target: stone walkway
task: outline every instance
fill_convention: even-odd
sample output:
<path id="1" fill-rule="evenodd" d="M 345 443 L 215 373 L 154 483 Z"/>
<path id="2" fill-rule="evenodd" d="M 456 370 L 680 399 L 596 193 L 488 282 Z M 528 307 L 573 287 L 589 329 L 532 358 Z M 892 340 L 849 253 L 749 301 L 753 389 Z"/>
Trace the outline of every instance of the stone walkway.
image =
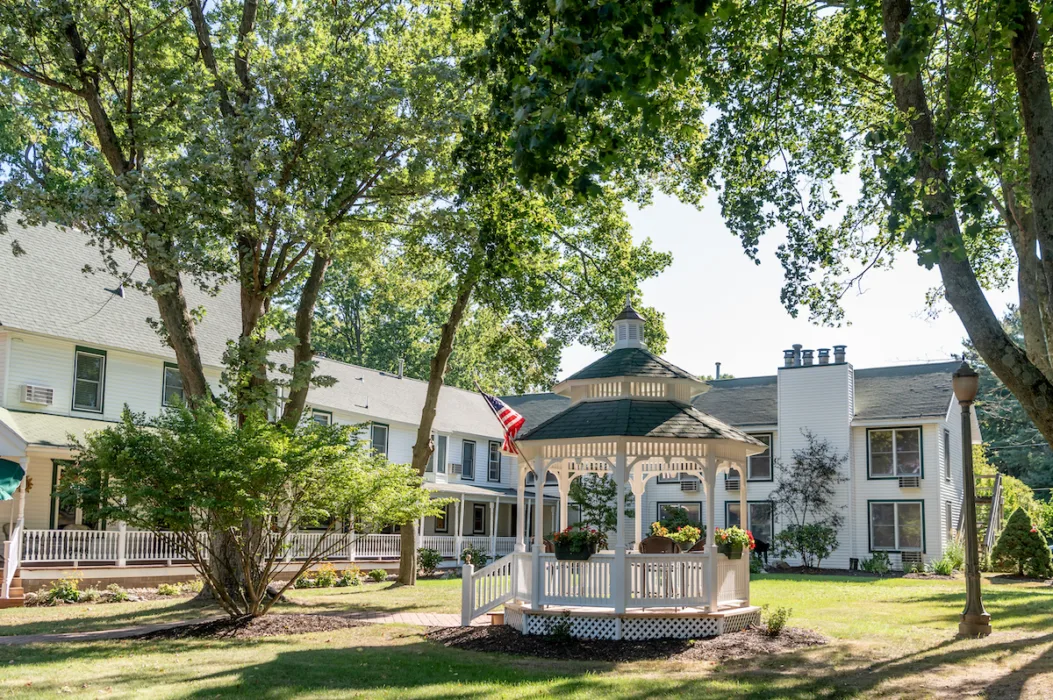
<path id="1" fill-rule="evenodd" d="M 218 616 L 203 619 L 127 627 L 100 631 L 0 636 L 0 646 L 13 646 L 43 643 L 84 642 L 123 639 L 163 630 L 220 619 Z M 448 627 L 461 626 L 460 615 L 456 614 L 430 613 L 393 613 L 370 611 L 346 613 L 318 613 L 338 616 L 367 623 L 380 624 L 405 624 L 429 627 Z M 480 626 L 489 625 L 489 617 L 480 617 L 472 621 L 472 626 Z"/>

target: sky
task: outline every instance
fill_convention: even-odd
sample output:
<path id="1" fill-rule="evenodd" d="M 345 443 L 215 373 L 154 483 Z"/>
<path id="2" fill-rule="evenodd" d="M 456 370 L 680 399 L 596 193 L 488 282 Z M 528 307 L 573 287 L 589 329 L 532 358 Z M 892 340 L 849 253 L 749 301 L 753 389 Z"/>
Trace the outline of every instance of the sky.
<path id="1" fill-rule="evenodd" d="M 799 342 L 807 349 L 847 344 L 846 359 L 857 368 L 897 365 L 950 359 L 952 353 L 961 353 L 965 330 L 951 308 L 945 304 L 936 318 L 931 318 L 925 303 L 926 291 L 940 284 L 939 271 L 923 269 L 912 254 L 903 253 L 892 270 L 869 271 L 862 281 L 862 292 L 851 290 L 843 299 L 848 325 L 833 328 L 811 325 L 803 308 L 797 319 L 791 318 L 779 300 L 783 271 L 775 255 L 778 235 L 765 236 L 761 245 L 761 265 L 756 265 L 744 253 L 738 239 L 724 226 L 715 194 L 708 196 L 701 210 L 661 195 L 647 209 L 627 208 L 636 242 L 651 238 L 654 248 L 672 253 L 673 262 L 663 273 L 642 283 L 643 302 L 664 312 L 669 339 L 664 358 L 697 375 L 713 375 L 716 361 L 722 363 L 721 372 L 743 377 L 773 374 L 782 363 L 782 351 Z M 603 355 L 579 345 L 568 348 L 561 359 L 561 379 Z M 1011 290 L 987 294 L 998 315 L 1015 299 Z"/>

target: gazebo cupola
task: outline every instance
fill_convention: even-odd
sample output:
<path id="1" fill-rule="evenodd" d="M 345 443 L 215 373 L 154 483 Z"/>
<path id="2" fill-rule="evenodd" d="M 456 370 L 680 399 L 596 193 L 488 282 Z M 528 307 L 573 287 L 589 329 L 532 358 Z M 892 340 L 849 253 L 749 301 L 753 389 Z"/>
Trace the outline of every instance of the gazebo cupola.
<path id="1" fill-rule="evenodd" d="M 617 398 L 672 400 L 688 403 L 694 397 L 708 391 L 709 386 L 690 373 L 647 351 L 645 333 L 645 320 L 627 300 L 625 307 L 614 321 L 615 346 L 611 352 L 553 387 L 553 392 L 571 398 L 573 404 L 586 400 L 607 400 Z"/>

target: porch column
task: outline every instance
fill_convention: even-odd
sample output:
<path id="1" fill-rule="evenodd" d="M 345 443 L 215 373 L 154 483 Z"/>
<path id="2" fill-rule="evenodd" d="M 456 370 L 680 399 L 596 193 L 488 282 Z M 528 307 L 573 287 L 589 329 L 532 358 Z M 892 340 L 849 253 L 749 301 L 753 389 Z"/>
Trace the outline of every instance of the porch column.
<path id="1" fill-rule="evenodd" d="M 561 530 L 568 527 L 569 521 L 568 515 L 569 507 L 569 492 L 572 478 L 567 464 L 565 462 L 557 472 L 559 493 L 559 518 L 556 530 Z"/>
<path id="2" fill-rule="evenodd" d="M 628 589 L 627 585 L 628 575 L 626 557 L 626 518 L 624 509 L 625 493 L 625 483 L 627 476 L 627 461 L 624 444 L 619 444 L 614 467 L 614 476 L 616 483 L 616 530 L 614 560 L 614 569 L 612 573 L 612 590 L 613 604 L 615 613 L 624 613 L 627 607 Z"/>
<path id="3" fill-rule="evenodd" d="M 28 478 L 28 457 L 21 457 L 18 462 L 23 471 L 23 476 L 19 486 L 19 491 L 18 516 L 17 521 L 24 524 L 24 517 L 26 489 Z"/>
<path id="4" fill-rule="evenodd" d="M 457 514 L 455 521 L 455 541 L 454 546 L 455 550 L 454 554 L 455 560 L 460 561 L 463 550 L 463 525 L 464 505 L 465 499 L 463 493 L 459 502 L 455 502 L 455 510 Z"/>
<path id="5" fill-rule="evenodd" d="M 526 552 L 525 540 L 526 518 L 525 490 L 526 466 L 524 461 L 517 461 L 518 467 L 517 496 L 517 504 L 515 530 L 515 552 Z"/>
<path id="6" fill-rule="evenodd" d="M 739 465 L 740 477 L 740 519 L 744 525 L 743 530 L 747 526 L 751 528 L 751 524 L 749 521 L 749 510 L 747 494 L 747 474 L 748 470 L 744 463 Z M 740 573 L 744 578 L 744 586 L 747 606 L 749 603 L 749 593 L 750 565 L 752 554 L 747 548 L 744 563 L 740 562 L 737 567 L 738 571 L 736 575 Z"/>
<path id="7" fill-rule="evenodd" d="M 127 566 L 127 558 L 126 554 L 127 550 L 127 532 L 126 523 L 122 521 L 118 523 L 117 556 L 117 567 L 123 567 Z"/>
<path id="8" fill-rule="evenodd" d="M 707 554 L 706 567 L 706 591 L 708 603 L 707 607 L 710 612 L 718 611 L 719 592 L 717 586 L 717 564 L 719 555 L 716 551 L 715 542 L 715 492 L 717 477 L 717 467 L 716 456 L 713 452 L 711 447 L 707 446 L 706 462 L 704 473 L 706 496 L 706 523 L 705 550 Z"/>
<path id="9" fill-rule="evenodd" d="M 536 609 L 541 607 L 540 601 L 544 575 L 541 565 L 541 554 L 544 548 L 543 542 L 544 514 L 543 506 L 544 486 L 547 479 L 547 467 L 540 456 L 535 458 L 535 489 L 534 522 L 535 527 L 534 542 L 532 550 L 532 558 L 533 584 L 531 588 L 531 606 Z"/>
<path id="10" fill-rule="evenodd" d="M 494 503 L 487 503 L 490 525 L 489 552 L 491 561 L 495 560 L 497 554 L 496 531 L 496 516 L 497 508 Z M 499 500 L 499 496 L 494 498 Z"/>

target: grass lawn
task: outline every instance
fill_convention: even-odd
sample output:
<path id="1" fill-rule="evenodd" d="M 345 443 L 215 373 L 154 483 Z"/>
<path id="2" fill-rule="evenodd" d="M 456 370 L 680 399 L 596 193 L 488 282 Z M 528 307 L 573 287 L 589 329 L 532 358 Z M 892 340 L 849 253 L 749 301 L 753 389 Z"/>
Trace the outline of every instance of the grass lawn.
<path id="1" fill-rule="evenodd" d="M 767 575 L 752 581 L 752 598 L 757 603 L 794 608 L 791 624 L 818 629 L 833 638 L 830 645 L 806 651 L 725 664 L 650 661 L 616 665 L 602 662 L 556 662 L 450 650 L 423 640 L 416 628 L 397 625 L 369 626 L 309 635 L 251 640 L 134 641 L 0 647 L 0 697 L 191 697 L 318 698 L 357 696 L 375 698 L 546 697 L 668 698 L 747 697 L 795 698 L 869 696 L 956 697 L 973 694 L 996 698 L 1049 697 L 1053 683 L 1053 587 L 992 577 L 985 579 L 985 601 L 994 618 L 996 633 L 986 640 L 954 639 L 965 583 L 958 581 Z M 427 582 L 414 589 L 366 586 L 361 589 L 295 591 L 296 610 L 374 609 L 455 612 L 459 603 L 459 582 Z M 125 626 L 129 615 L 177 618 L 188 606 L 186 600 L 95 607 L 94 619 L 71 608 L 0 611 L 0 634 L 12 634 L 16 626 L 55 629 L 71 613 L 78 630 L 90 625 Z"/>

